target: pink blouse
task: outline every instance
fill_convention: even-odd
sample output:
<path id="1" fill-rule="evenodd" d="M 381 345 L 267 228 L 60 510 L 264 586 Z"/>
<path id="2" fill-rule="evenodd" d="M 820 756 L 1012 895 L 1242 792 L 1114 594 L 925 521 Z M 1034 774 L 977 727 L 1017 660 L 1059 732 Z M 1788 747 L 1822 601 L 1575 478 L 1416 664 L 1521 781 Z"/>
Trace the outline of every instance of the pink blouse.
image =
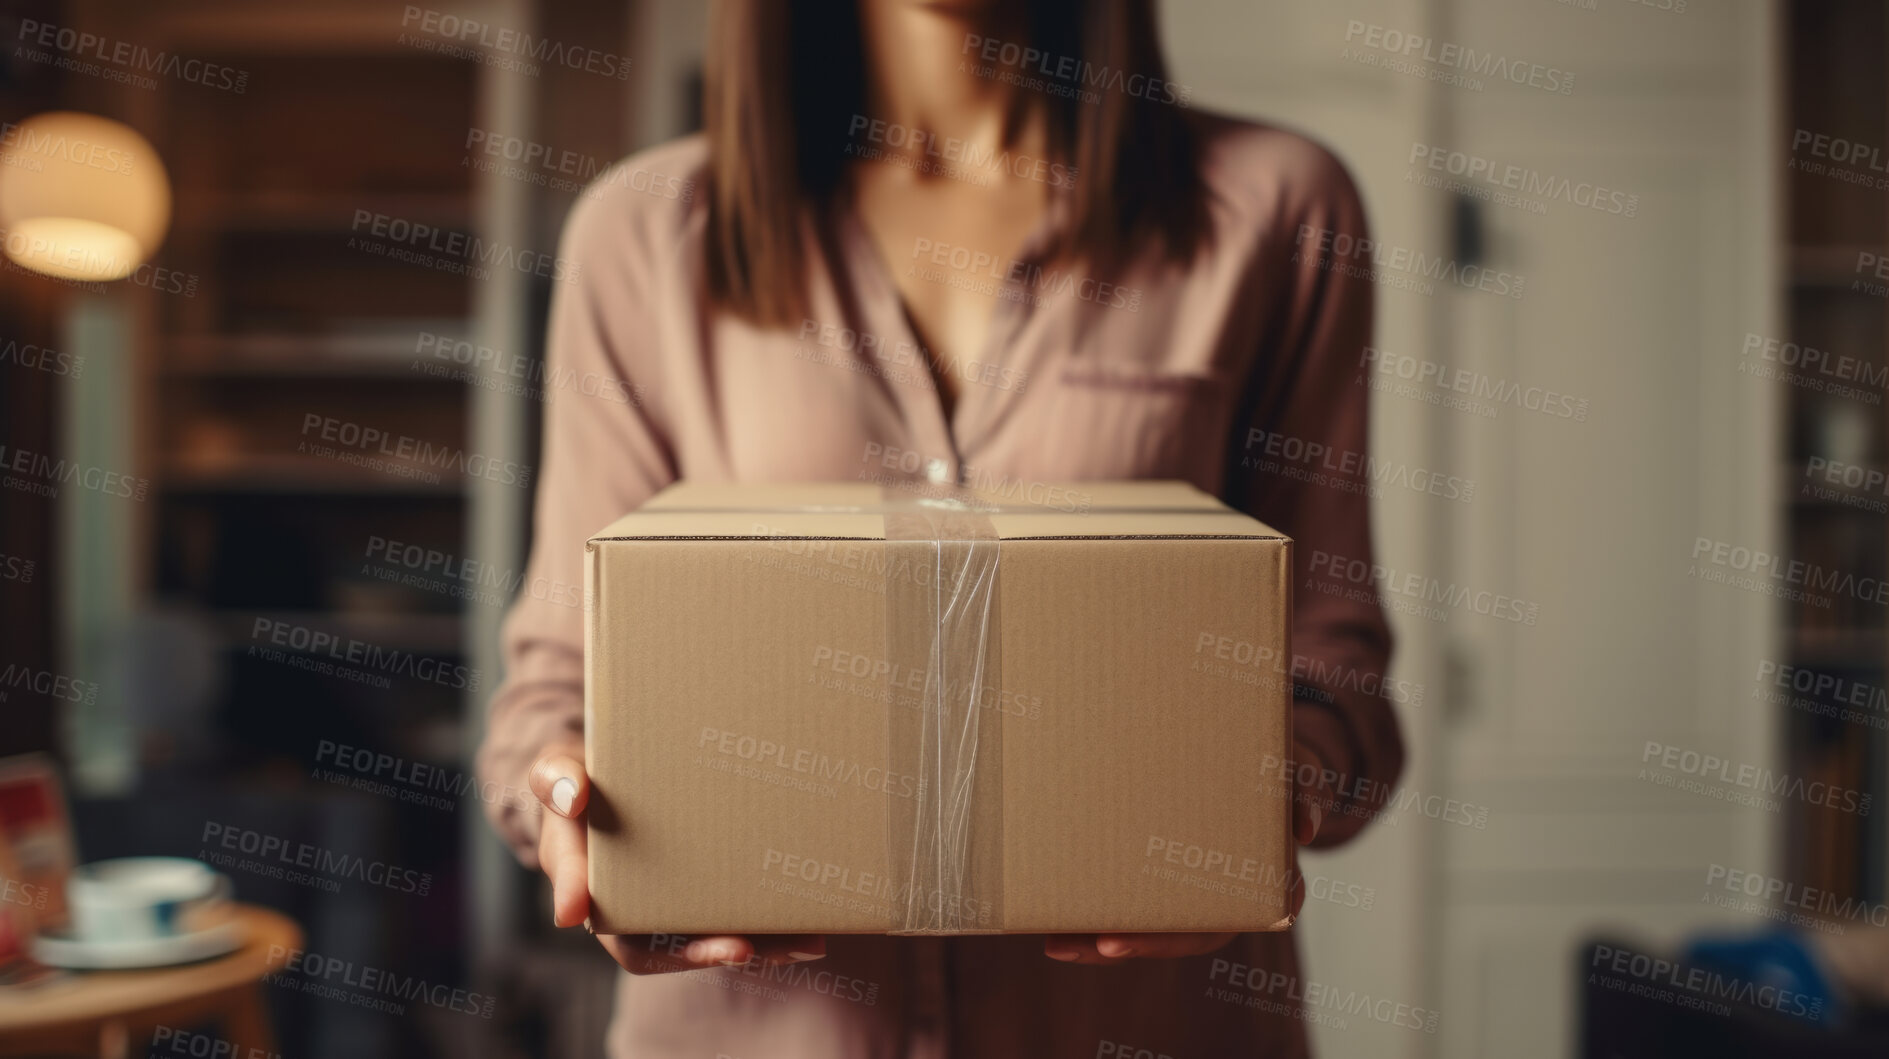
<path id="1" fill-rule="evenodd" d="M 1149 256 L 1108 284 L 1045 263 L 1039 249 L 1063 215 L 1055 196 L 1043 228 L 1014 262 L 970 261 L 944 231 L 887 261 L 850 211 L 821 233 L 805 267 L 813 308 L 799 327 L 767 332 L 707 310 L 702 282 L 705 200 L 637 172 L 700 182 L 707 147 L 697 136 L 630 157 L 576 206 L 560 251 L 572 267 L 555 290 L 548 344 L 552 378 L 598 381 L 550 392 L 528 584 L 580 585 L 585 539 L 674 479 L 938 481 L 1017 491 L 1088 479 L 1183 478 L 1295 537 L 1295 737 L 1338 773 L 1344 806 L 1326 813 L 1319 846 L 1351 838 L 1382 803 L 1403 764 L 1399 728 L 1380 687 L 1391 639 L 1373 586 L 1347 578 L 1372 556 L 1365 474 L 1368 386 L 1357 381 L 1372 325 L 1372 282 L 1339 254 L 1367 231 L 1361 201 L 1343 166 L 1313 141 L 1276 128 L 1212 118 L 1203 157 L 1213 241 L 1185 268 Z M 609 1046 L 614 1056 L 761 1059 L 900 1057 L 1288 1056 L 1306 1054 L 1305 1021 L 1321 1018 L 1316 983 L 1302 980 L 1291 933 L 1244 935 L 1213 955 L 1094 968 L 1048 960 L 1037 935 L 926 939 L 832 936 L 827 957 L 781 970 L 750 968 L 622 978 Z M 479 764 L 483 778 L 524 788 L 526 770 L 547 742 L 582 735 L 583 615 L 568 593 L 523 593 L 505 623 L 506 679 L 495 695 Z M 985 350 L 960 367 L 959 400 L 947 416 L 892 279 L 891 269 L 988 291 L 993 318 Z M 536 814 L 499 804 L 488 809 L 523 861 L 535 866 Z"/>

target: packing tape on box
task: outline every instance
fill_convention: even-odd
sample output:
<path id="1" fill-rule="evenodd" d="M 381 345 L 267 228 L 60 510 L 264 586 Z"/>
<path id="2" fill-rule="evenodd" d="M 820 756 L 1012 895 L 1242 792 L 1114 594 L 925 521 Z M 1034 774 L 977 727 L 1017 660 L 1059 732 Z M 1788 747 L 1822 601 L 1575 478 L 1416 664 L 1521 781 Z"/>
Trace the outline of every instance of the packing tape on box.
<path id="1" fill-rule="evenodd" d="M 888 567 L 930 571 L 926 578 L 888 578 L 885 591 L 886 678 L 880 693 L 886 709 L 887 772 L 916 778 L 913 798 L 888 800 L 888 868 L 892 881 L 888 933 L 902 935 L 953 934 L 1001 931 L 1003 886 L 1002 731 L 1000 718 L 983 716 L 1002 674 L 997 601 L 1000 541 L 989 515 L 1001 512 L 1043 514 L 1044 508 L 995 506 L 969 491 L 949 486 L 915 499 L 906 487 L 887 484 L 876 505 L 809 505 L 659 509 L 664 513 L 843 514 L 879 515 L 883 520 Z"/>
<path id="2" fill-rule="evenodd" d="M 970 494 L 913 502 L 896 499 L 888 485 L 884 512 L 887 561 L 932 570 L 929 579 L 888 579 L 886 601 L 888 770 L 917 778 L 914 798 L 893 801 L 888 817 L 888 846 L 894 885 L 890 933 L 912 935 L 997 931 L 1002 925 L 1002 730 L 1000 717 L 984 718 L 986 690 L 1001 680 L 998 580 L 1001 543 L 987 513 Z"/>

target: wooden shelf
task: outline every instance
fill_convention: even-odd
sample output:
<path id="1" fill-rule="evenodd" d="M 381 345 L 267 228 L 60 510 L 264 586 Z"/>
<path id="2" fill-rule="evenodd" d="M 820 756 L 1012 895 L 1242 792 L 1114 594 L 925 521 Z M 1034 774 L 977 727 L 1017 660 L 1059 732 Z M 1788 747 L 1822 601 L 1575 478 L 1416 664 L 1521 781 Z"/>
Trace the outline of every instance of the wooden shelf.
<path id="1" fill-rule="evenodd" d="M 1791 654 L 1794 662 L 1801 665 L 1853 669 L 1883 668 L 1889 661 L 1889 629 L 1846 629 L 1842 630 L 1797 630 L 1791 636 Z"/>
<path id="2" fill-rule="evenodd" d="M 1852 245 L 1798 245 L 1789 248 L 1788 265 L 1792 284 L 1801 287 L 1845 287 L 1859 278 L 1873 280 L 1873 276 L 1859 275 L 1856 269 L 1860 254 L 1889 255 L 1889 246 L 1856 244 Z"/>
<path id="3" fill-rule="evenodd" d="M 289 495 L 354 495 L 434 497 L 462 497 L 466 491 L 460 476 L 438 472 L 440 481 L 394 476 L 302 456 L 248 456 L 225 463 L 193 465 L 182 461 L 165 465 L 156 476 L 160 489 L 171 493 Z"/>
<path id="4" fill-rule="evenodd" d="M 473 198 L 461 193 L 420 194 L 279 192 L 275 193 L 252 192 L 220 198 L 206 196 L 178 209 L 177 227 L 205 233 L 300 233 L 353 230 L 357 211 L 367 211 L 447 231 L 471 232 L 475 226 Z M 378 238 L 370 232 L 363 232 L 364 237 Z"/>
<path id="5" fill-rule="evenodd" d="M 268 333 L 180 336 L 165 341 L 159 372 L 174 378 L 279 377 L 405 378 L 420 382 L 459 384 L 456 380 L 414 371 L 413 362 L 426 356 L 415 349 L 420 332 L 439 334 L 454 340 L 462 339 L 463 320 L 454 319 L 435 321 L 415 321 L 411 330 L 385 330 L 329 334 Z"/>
<path id="6" fill-rule="evenodd" d="M 1880 516 L 1887 513 L 1883 507 L 1889 507 L 1889 494 L 1885 494 L 1880 485 L 1875 491 L 1829 484 L 1820 477 L 1809 473 L 1808 464 L 1803 462 L 1785 462 L 1780 472 L 1783 480 L 1780 493 L 1792 507 L 1802 509 L 1855 512 L 1859 514 Z M 1858 464 L 1862 471 L 1883 473 L 1889 470 L 1874 464 Z M 1830 495 L 1821 496 L 1806 492 L 1807 486 Z"/>
<path id="7" fill-rule="evenodd" d="M 387 650 L 400 650 L 418 654 L 453 655 L 463 650 L 463 623 L 456 613 L 416 613 L 230 609 L 211 612 L 211 620 L 230 648 L 265 643 L 253 634 L 258 618 L 332 635 L 343 640 L 357 640 Z"/>
<path id="8" fill-rule="evenodd" d="M 1871 504 L 1889 504 L 1889 500 L 1871 495 L 1839 490 L 1841 498 L 1798 494 L 1790 497 L 1789 502 L 1793 508 L 1834 512 L 1847 512 L 1862 516 L 1884 517 L 1889 511 Z"/>

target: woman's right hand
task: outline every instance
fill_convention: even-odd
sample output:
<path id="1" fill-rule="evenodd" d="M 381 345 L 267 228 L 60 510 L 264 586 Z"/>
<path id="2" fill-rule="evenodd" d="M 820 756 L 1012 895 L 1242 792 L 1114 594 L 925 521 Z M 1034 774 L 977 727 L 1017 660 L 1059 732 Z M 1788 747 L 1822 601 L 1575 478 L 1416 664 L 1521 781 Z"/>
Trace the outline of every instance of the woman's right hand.
<path id="1" fill-rule="evenodd" d="M 589 915 L 587 832 L 584 815 L 589 793 L 581 743 L 548 748 L 534 763 L 529 774 L 529 786 L 544 808 L 538 844 L 539 865 L 553 884 L 553 923 L 560 927 L 579 926 Z M 819 935 L 701 936 L 685 938 L 675 935 L 597 935 L 598 940 L 622 968 L 637 975 L 745 965 L 758 960 L 762 964 L 794 963 L 821 958 L 826 954 L 825 938 Z"/>

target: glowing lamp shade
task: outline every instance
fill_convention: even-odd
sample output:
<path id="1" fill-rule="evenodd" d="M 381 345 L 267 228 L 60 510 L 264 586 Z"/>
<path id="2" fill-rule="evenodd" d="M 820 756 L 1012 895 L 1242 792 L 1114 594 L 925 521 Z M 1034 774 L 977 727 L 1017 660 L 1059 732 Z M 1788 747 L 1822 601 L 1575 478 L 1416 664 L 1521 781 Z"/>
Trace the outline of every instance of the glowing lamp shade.
<path id="1" fill-rule="evenodd" d="M 6 258 L 24 267 L 59 278 L 94 281 L 120 279 L 133 273 L 161 243 L 171 215 L 171 192 L 165 169 L 152 146 L 135 131 L 113 120 L 76 112 L 48 112 L 12 126 L 0 126 L 0 237 Z"/>

